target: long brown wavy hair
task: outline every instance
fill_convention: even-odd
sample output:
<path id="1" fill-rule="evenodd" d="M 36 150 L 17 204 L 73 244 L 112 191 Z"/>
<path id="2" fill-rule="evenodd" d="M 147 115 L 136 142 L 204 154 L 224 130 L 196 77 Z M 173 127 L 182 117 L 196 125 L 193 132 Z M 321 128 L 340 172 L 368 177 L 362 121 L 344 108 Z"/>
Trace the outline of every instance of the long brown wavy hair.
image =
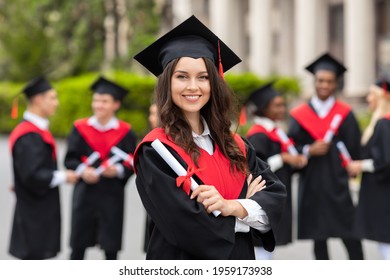
<path id="1" fill-rule="evenodd" d="M 218 73 L 215 64 L 207 58 L 203 58 L 208 74 L 211 92 L 209 100 L 201 110 L 200 113 L 208 124 L 212 138 L 218 146 L 223 154 L 230 162 L 231 171 L 235 169 L 247 174 L 247 160 L 235 141 L 231 131 L 232 119 L 237 117 L 237 114 L 232 93 Z M 185 116 L 179 107 L 173 103 L 171 92 L 171 79 L 177 64 L 180 58 L 177 58 L 169 63 L 165 68 L 163 73 L 159 76 L 156 88 L 156 101 L 160 125 L 173 140 L 178 145 L 189 154 L 196 165 L 198 166 L 198 160 L 200 153 L 200 148 L 195 144 L 192 134 L 192 130 Z"/>

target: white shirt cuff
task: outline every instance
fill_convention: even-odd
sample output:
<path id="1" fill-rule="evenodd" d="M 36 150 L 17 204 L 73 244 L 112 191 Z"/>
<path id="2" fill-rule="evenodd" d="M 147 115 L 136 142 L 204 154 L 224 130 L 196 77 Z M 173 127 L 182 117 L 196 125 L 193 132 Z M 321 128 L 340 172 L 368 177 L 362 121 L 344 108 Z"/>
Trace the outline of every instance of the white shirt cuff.
<path id="1" fill-rule="evenodd" d="M 277 154 L 272 156 L 267 159 L 267 163 L 268 163 L 272 172 L 274 172 L 278 170 L 283 167 L 283 162 L 282 158 L 280 154 Z"/>
<path id="2" fill-rule="evenodd" d="M 53 172 L 53 177 L 50 183 L 50 188 L 54 188 L 57 187 L 62 184 L 66 182 L 66 175 L 64 171 L 61 171 L 57 170 Z"/>
<path id="3" fill-rule="evenodd" d="M 363 172 L 374 173 L 375 170 L 374 163 L 373 159 L 366 159 L 361 161 L 362 170 Z"/>
<path id="4" fill-rule="evenodd" d="M 309 148 L 310 150 L 310 145 L 307 144 L 303 146 L 302 153 L 304 155 L 308 158 L 310 157 Z"/>
<path id="5" fill-rule="evenodd" d="M 125 174 L 124 167 L 122 164 L 118 163 L 116 164 L 115 165 L 117 172 L 117 177 L 120 179 L 124 178 Z"/>
<path id="6" fill-rule="evenodd" d="M 267 214 L 257 202 L 251 199 L 237 199 L 238 202 L 244 207 L 248 214 L 244 219 L 236 218 L 241 221 L 247 225 L 255 229 L 260 231 L 262 233 L 268 232 L 271 228 L 269 224 L 269 220 Z"/>
<path id="7" fill-rule="evenodd" d="M 243 232 L 244 233 L 249 232 L 250 228 L 250 227 L 238 218 L 236 218 L 235 229 L 235 233 L 239 232 Z"/>

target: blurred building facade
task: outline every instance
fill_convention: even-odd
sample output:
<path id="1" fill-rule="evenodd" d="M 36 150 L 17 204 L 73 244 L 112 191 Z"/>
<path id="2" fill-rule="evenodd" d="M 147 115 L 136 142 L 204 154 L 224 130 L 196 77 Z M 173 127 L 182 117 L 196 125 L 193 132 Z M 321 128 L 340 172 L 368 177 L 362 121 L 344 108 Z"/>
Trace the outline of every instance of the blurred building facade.
<path id="1" fill-rule="evenodd" d="M 197 16 L 241 57 L 243 61 L 233 71 L 251 71 L 260 76 L 267 76 L 273 74 L 296 76 L 301 80 L 303 96 L 311 95 L 313 91 L 313 77 L 305 71 L 304 67 L 322 53 L 328 51 L 345 64 L 348 70 L 343 81 L 343 93 L 345 97 L 364 97 L 367 93 L 368 87 L 384 69 L 390 70 L 390 16 L 390 0 L 155 0 L 164 6 L 164 21 L 162 33 L 178 24 L 193 14 Z"/>

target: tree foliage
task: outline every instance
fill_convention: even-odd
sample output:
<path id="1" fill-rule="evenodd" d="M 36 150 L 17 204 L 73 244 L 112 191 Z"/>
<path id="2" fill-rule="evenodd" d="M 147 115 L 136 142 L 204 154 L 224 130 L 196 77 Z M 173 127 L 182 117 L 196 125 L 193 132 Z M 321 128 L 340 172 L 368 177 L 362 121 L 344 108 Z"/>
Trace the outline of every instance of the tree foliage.
<path id="1" fill-rule="evenodd" d="M 107 13 L 106 4 L 110 1 L 117 5 L 117 0 L 15 0 L 11 1 L 5 0 L 0 0 L 0 80 L 26 81 L 39 74 L 43 73 L 54 79 L 77 75 L 92 71 L 103 71 L 102 65 L 105 60 L 104 46 L 107 39 L 104 26 Z M 111 69 L 119 67 L 129 69 L 132 54 L 153 39 L 158 29 L 158 21 L 153 0 L 124 0 L 126 7 L 126 16 L 130 25 L 128 37 L 129 45 L 128 56 L 118 57 L 112 62 Z"/>

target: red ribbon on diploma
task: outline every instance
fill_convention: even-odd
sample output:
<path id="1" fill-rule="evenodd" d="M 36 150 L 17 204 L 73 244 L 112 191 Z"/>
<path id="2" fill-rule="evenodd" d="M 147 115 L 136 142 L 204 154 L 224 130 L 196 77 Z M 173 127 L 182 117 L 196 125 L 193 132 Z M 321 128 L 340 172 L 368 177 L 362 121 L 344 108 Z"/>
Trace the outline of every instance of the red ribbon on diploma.
<path id="1" fill-rule="evenodd" d="M 177 187 L 181 187 L 182 186 L 183 191 L 184 191 L 189 195 L 191 188 L 191 178 L 192 176 L 195 172 L 203 170 L 205 168 L 196 169 L 191 166 L 189 166 L 187 170 L 187 174 L 184 176 L 178 176 L 176 179 L 176 185 Z"/>

